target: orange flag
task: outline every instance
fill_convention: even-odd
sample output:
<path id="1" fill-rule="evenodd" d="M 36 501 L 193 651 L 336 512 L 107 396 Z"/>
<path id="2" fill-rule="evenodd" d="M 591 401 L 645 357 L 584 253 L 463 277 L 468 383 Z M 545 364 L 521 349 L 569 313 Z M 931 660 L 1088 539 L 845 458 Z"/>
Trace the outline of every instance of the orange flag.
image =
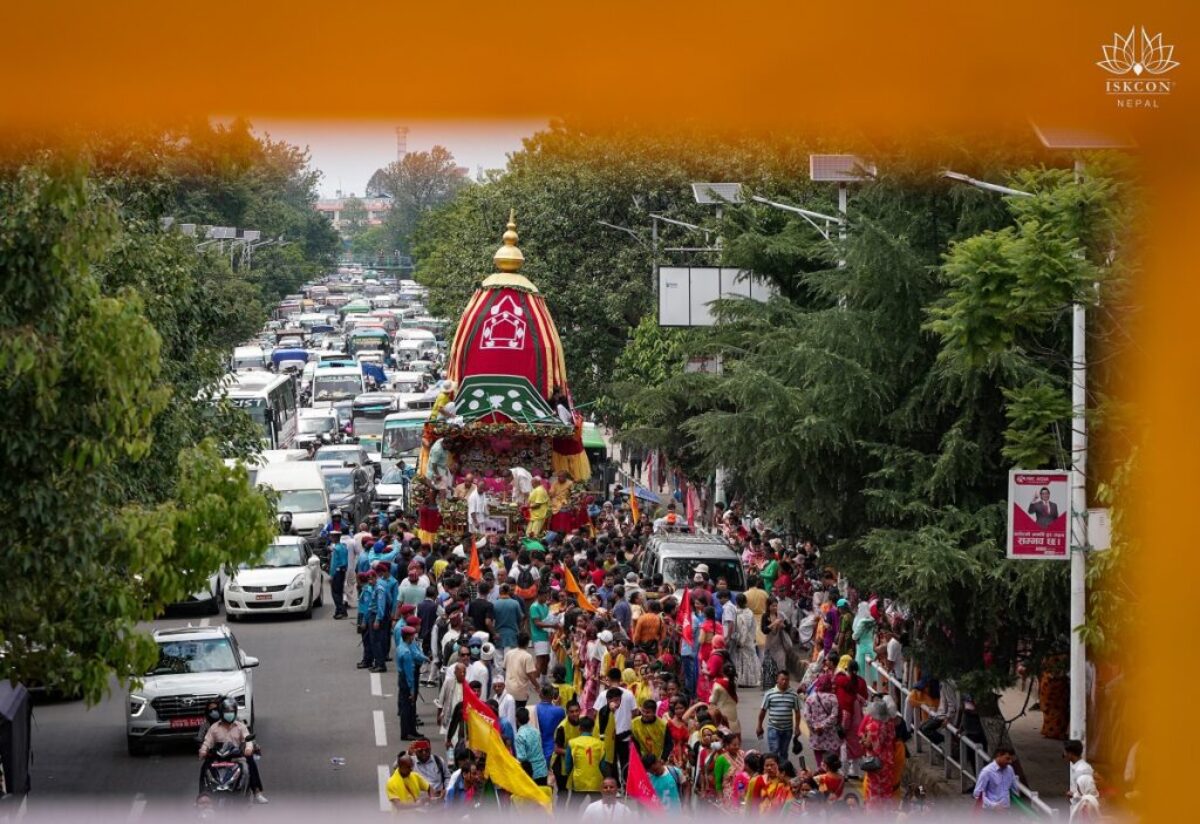
<path id="1" fill-rule="evenodd" d="M 590 603 L 581 589 L 569 568 L 564 566 L 563 570 L 564 576 L 564 583 L 566 591 L 574 596 L 579 607 L 590 612 L 595 612 L 597 608 Z"/>
<path id="2" fill-rule="evenodd" d="M 474 581 L 479 581 L 482 577 L 477 548 L 473 534 L 470 539 L 469 562 L 467 573 L 468 578 Z"/>
<path id="3" fill-rule="evenodd" d="M 636 526 L 640 520 L 640 510 L 636 495 L 636 488 L 630 498 L 630 507 L 634 525 Z"/>

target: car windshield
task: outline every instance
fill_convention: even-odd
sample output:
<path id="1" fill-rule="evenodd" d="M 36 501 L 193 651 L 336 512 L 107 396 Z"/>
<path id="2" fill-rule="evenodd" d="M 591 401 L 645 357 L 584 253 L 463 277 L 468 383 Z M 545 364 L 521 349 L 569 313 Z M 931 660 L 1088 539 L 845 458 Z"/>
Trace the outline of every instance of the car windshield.
<path id="1" fill-rule="evenodd" d="M 320 433 L 331 432 L 336 429 L 336 423 L 332 417 L 305 417 L 299 419 L 299 432 L 302 434 L 316 434 Z"/>
<path id="2" fill-rule="evenodd" d="M 709 580 L 714 582 L 719 578 L 725 578 L 731 590 L 737 593 L 744 590 L 741 562 L 734 558 L 725 559 L 695 558 L 666 558 L 663 562 L 663 581 L 675 587 L 681 587 L 692 581 L 696 566 L 706 564 L 709 569 Z"/>
<path id="3" fill-rule="evenodd" d="M 357 448 L 321 447 L 314 455 L 313 461 L 335 461 L 341 463 L 349 461 L 357 461 L 359 454 Z"/>
<path id="4" fill-rule="evenodd" d="M 304 513 L 323 512 L 326 508 L 325 497 L 320 490 L 289 490 L 280 492 L 280 496 L 277 508 L 278 512 Z"/>
<path id="5" fill-rule="evenodd" d="M 224 638 L 209 639 L 177 640 L 160 642 L 158 646 L 159 656 L 156 665 L 145 674 L 149 676 L 221 671 L 231 671 L 239 669 L 231 644 Z"/>
<path id="6" fill-rule="evenodd" d="M 267 549 L 261 561 L 255 564 L 241 564 L 240 569 L 261 568 L 278 568 L 303 566 L 305 561 L 301 546 L 297 544 L 272 544 Z"/>
<path id="7" fill-rule="evenodd" d="M 409 426 L 394 427 L 384 430 L 382 457 L 393 458 L 415 453 L 421 448 L 424 421 L 416 421 L 417 426 Z"/>
<path id="8" fill-rule="evenodd" d="M 399 484 L 403 483 L 405 475 L 404 471 L 398 467 L 394 467 L 383 474 L 380 482 L 383 484 Z"/>
<path id="9" fill-rule="evenodd" d="M 332 495 L 350 493 L 353 489 L 353 478 L 352 473 L 345 471 L 329 472 L 324 473 L 324 481 L 327 494 Z"/>

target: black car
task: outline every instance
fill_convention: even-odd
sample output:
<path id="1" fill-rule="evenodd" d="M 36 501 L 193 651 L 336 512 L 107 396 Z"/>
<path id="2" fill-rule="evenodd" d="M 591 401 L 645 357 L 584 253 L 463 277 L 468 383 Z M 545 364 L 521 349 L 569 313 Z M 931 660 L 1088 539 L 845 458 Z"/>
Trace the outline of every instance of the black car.
<path id="1" fill-rule="evenodd" d="M 360 466 L 325 466 L 321 469 L 331 510 L 335 507 L 340 508 L 346 522 L 354 526 L 367 519 L 371 512 L 371 506 L 375 493 L 371 470 Z"/>

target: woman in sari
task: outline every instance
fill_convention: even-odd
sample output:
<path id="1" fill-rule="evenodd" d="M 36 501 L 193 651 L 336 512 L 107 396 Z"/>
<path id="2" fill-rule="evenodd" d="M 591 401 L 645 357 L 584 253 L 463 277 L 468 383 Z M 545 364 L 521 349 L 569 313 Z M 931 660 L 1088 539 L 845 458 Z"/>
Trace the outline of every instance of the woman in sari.
<path id="1" fill-rule="evenodd" d="M 841 736 L 844 736 L 849 772 L 852 777 L 857 777 L 857 763 L 863 756 L 862 742 L 857 733 L 862 722 L 862 712 L 867 696 L 866 684 L 857 673 L 857 664 L 848 653 L 840 658 L 834 677 L 835 693 L 839 706 Z"/>
<path id="2" fill-rule="evenodd" d="M 712 686 L 712 676 L 708 668 L 708 663 L 713 651 L 713 643 L 722 631 L 721 624 L 715 619 L 715 610 L 711 605 L 704 608 L 704 619 L 700 627 L 697 655 L 698 671 L 696 694 L 697 700 L 707 703 L 709 699 Z"/>
<path id="3" fill-rule="evenodd" d="M 740 813 L 741 803 L 750 780 L 745 771 L 745 752 L 741 750 L 741 739 L 739 734 L 731 732 L 723 737 L 724 747 L 717 757 L 714 767 L 714 778 L 720 805 L 729 812 Z"/>
<path id="4" fill-rule="evenodd" d="M 870 664 L 874 657 L 875 631 L 876 623 L 870 612 L 870 605 L 865 601 L 859 601 L 858 610 L 852 625 L 852 638 L 856 645 L 855 653 L 860 675 L 867 681 L 868 686 L 874 687 L 876 680 L 874 668 Z"/>
<path id="5" fill-rule="evenodd" d="M 769 815 L 782 809 L 791 798 L 789 781 L 781 771 L 778 755 L 768 753 L 763 756 L 763 772 L 749 783 L 746 796 L 746 808 L 748 812 L 752 810 L 759 815 Z"/>
<path id="6" fill-rule="evenodd" d="M 813 692 L 805 699 L 803 716 L 809 729 L 809 743 L 813 750 L 816 763 L 821 764 L 827 754 L 836 754 L 840 751 L 841 739 L 838 734 L 838 725 L 840 718 L 840 708 L 834 685 L 834 677 L 832 673 L 824 673 L 817 677 Z"/>
<path id="7" fill-rule="evenodd" d="M 639 675 L 637 671 L 631 668 L 625 668 L 622 673 L 622 681 L 626 689 L 632 693 L 635 699 L 637 707 L 641 707 L 644 701 L 649 700 L 653 700 L 653 690 L 649 683 Z"/>
<path id="8" fill-rule="evenodd" d="M 690 772 L 691 760 L 688 744 L 691 733 L 688 723 L 683 719 L 687 709 L 687 703 L 681 699 L 677 699 L 671 706 L 671 714 L 667 721 L 667 734 L 670 741 L 670 748 L 668 756 L 668 763 L 680 769 L 685 775 Z"/>
<path id="9" fill-rule="evenodd" d="M 590 715 L 601 687 L 600 678 L 604 671 L 602 667 L 608 653 L 606 643 L 612 641 L 612 634 L 607 630 L 597 633 L 593 626 L 589 628 L 588 635 L 590 639 L 587 644 L 585 655 L 582 659 L 584 663 L 583 682 L 581 694 L 581 706 L 586 714 Z"/>
<path id="10" fill-rule="evenodd" d="M 719 742 L 717 727 L 711 724 L 706 724 L 700 728 L 699 740 L 695 750 L 695 766 L 693 778 L 693 787 L 697 798 L 714 804 L 717 800 L 714 769 L 719 749 L 714 749 L 713 744 Z"/>
<path id="11" fill-rule="evenodd" d="M 732 604 L 726 606 L 726 609 L 737 609 L 733 621 L 734 633 L 730 647 L 731 658 L 737 672 L 738 685 L 745 688 L 755 688 L 761 685 L 761 666 L 757 656 L 755 623 L 753 611 L 748 608 L 746 596 L 740 592 L 736 597 L 736 607 Z"/>
<path id="12" fill-rule="evenodd" d="M 864 752 L 868 758 L 878 759 L 881 768 L 867 772 L 863 787 L 867 806 L 876 810 L 890 806 L 895 786 L 895 725 L 885 701 L 877 700 L 868 705 L 858 736 L 862 743 Z"/>
<path id="13" fill-rule="evenodd" d="M 731 733 L 740 735 L 741 731 L 737 705 L 738 699 L 736 681 L 736 673 L 731 664 L 725 664 L 719 676 L 714 679 L 709 701 L 710 706 L 724 718 Z"/>
<path id="14" fill-rule="evenodd" d="M 762 668 L 762 684 L 774 684 L 779 672 L 787 670 L 787 655 L 791 647 L 791 626 L 779 612 L 778 600 L 771 596 L 767 602 L 766 610 L 763 615 L 761 627 L 765 640 Z"/>

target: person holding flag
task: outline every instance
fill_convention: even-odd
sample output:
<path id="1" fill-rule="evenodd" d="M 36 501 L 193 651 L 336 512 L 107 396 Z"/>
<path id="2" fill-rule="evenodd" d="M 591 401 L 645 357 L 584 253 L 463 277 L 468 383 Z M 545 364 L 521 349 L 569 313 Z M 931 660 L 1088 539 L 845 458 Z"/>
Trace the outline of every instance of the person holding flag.
<path id="1" fill-rule="evenodd" d="M 551 812 L 551 794 L 548 788 L 539 786 L 508 749 L 501 736 L 499 721 L 496 713 L 482 701 L 470 684 L 463 687 L 463 718 L 469 748 L 486 756 L 487 776 L 494 785 L 509 792 L 514 800 L 534 803 L 543 807 L 547 812 Z M 537 745 L 540 753 L 540 738 Z"/>

